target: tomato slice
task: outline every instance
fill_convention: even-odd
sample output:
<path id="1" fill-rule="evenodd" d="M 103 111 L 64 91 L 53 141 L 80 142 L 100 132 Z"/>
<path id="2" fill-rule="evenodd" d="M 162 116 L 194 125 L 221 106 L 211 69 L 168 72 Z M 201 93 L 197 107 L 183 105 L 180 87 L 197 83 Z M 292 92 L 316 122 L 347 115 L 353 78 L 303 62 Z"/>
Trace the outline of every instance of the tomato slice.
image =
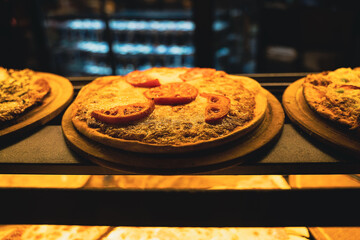
<path id="1" fill-rule="evenodd" d="M 136 70 L 130 73 L 125 76 L 127 82 L 132 85 L 136 87 L 141 87 L 150 88 L 160 86 L 160 83 L 158 79 L 154 78 L 152 78 L 143 72 L 138 70 Z"/>
<path id="2" fill-rule="evenodd" d="M 205 109 L 205 122 L 212 124 L 213 124 L 217 123 L 227 115 L 229 111 L 229 107 L 228 106 L 213 104 L 209 104 Z"/>
<path id="3" fill-rule="evenodd" d="M 205 93 L 201 93 L 200 96 L 207 98 L 208 102 L 208 104 L 205 109 L 205 122 L 212 124 L 213 124 L 217 123 L 227 115 L 230 109 L 230 99 L 225 96 L 215 94 Z"/>
<path id="4" fill-rule="evenodd" d="M 216 72 L 216 70 L 211 68 L 191 68 L 184 73 L 179 75 L 179 78 L 186 82 L 187 81 L 195 80 L 196 79 L 201 78 L 205 78 L 213 76 Z"/>
<path id="5" fill-rule="evenodd" d="M 230 99 L 225 96 L 216 94 L 206 93 L 200 93 L 200 96 L 204 97 L 208 99 L 208 103 L 211 104 L 230 105 Z"/>
<path id="6" fill-rule="evenodd" d="M 137 103 L 126 105 L 119 106 L 112 108 L 108 110 L 96 110 L 91 113 L 91 116 L 100 121 L 105 123 L 112 124 L 124 124 L 128 123 L 145 118 L 151 114 L 155 108 L 155 105 L 153 101 L 149 101 L 144 103 Z"/>
<path id="7" fill-rule="evenodd" d="M 186 104 L 192 102 L 196 97 L 199 91 L 195 87 L 189 84 L 185 83 L 169 83 L 148 90 L 143 94 L 149 99 L 154 100 L 155 104 L 166 105 L 177 105 Z"/>

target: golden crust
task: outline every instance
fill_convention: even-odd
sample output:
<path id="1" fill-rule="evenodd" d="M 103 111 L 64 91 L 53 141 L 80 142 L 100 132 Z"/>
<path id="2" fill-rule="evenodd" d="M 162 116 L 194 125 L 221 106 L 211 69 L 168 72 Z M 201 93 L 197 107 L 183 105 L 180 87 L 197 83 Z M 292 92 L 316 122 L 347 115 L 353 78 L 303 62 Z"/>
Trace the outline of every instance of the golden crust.
<path id="1" fill-rule="evenodd" d="M 151 116 L 144 120 L 124 127 L 120 126 L 106 126 L 89 117 L 89 112 L 98 107 L 98 102 L 102 102 L 102 108 L 111 107 L 117 101 L 121 104 L 127 104 L 133 101 L 140 102 L 147 99 L 142 94 L 147 89 L 135 88 L 124 82 L 124 78 L 115 76 L 99 78 L 83 88 L 72 106 L 72 121 L 76 129 L 88 138 L 106 145 L 135 152 L 156 153 L 171 153 L 186 152 L 205 149 L 218 146 L 243 136 L 258 126 L 263 119 L 267 106 L 267 99 L 260 86 L 256 81 L 249 78 L 243 77 L 226 75 L 225 77 L 216 77 L 212 79 L 189 81 L 189 83 L 197 87 L 199 91 L 226 94 L 232 101 L 231 116 L 226 117 L 218 126 L 204 123 L 204 111 L 207 100 L 199 96 L 190 104 L 178 106 L 165 106 L 157 105 Z M 115 89 L 121 89 L 121 99 L 113 100 L 118 98 L 118 94 L 112 96 Z M 103 95 L 95 97 L 100 91 L 112 101 L 102 99 Z M 245 105 L 252 102 L 255 106 L 251 109 Z M 166 69 L 162 68 L 161 73 L 166 75 Z M 176 74 L 176 69 L 171 69 L 171 73 Z M 187 71 L 183 67 L 178 72 Z M 247 101 L 243 106 L 241 101 Z M 238 117 L 244 115 L 243 119 Z M 236 126 L 233 124 L 238 121 Z"/>

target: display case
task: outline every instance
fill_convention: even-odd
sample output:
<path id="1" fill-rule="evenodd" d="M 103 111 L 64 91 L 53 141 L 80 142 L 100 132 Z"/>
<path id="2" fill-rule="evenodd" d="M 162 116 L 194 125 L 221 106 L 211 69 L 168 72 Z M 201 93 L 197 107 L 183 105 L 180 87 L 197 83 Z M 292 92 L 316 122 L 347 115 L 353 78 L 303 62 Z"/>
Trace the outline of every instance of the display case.
<path id="1" fill-rule="evenodd" d="M 3 207 L 1 224 L 65 224 L 143 226 L 307 226 L 358 226 L 358 220 L 348 216 L 358 213 L 358 202 L 359 188 L 263 190 L 174 190 L 170 189 L 158 190 L 81 189 L 60 189 L 0 188 L 2 197 L 1 202 Z M 349 174 L 355 177 L 360 171 L 359 157 L 329 147 L 301 130 L 286 119 L 283 129 L 277 138 L 259 150 L 240 159 L 235 159 L 227 163 L 200 169 L 190 169 L 183 171 L 164 171 L 138 172 L 127 169 L 115 169 L 99 165 L 73 151 L 66 143 L 60 125 L 62 114 L 44 126 L 38 128 L 18 138 L 3 142 L 0 151 L 0 174 L 60 174 L 81 175 L 85 174 L 104 175 L 143 174 L 177 175 L 181 174 L 204 175 L 239 175 L 278 174 L 282 175 L 305 174 Z M 259 81 L 263 87 L 271 91 L 276 97 L 281 98 L 283 91 L 289 84 L 305 75 L 305 73 L 294 73 L 290 74 L 254 74 L 249 76 Z M 90 78 L 70 78 L 76 90 L 91 80 Z"/>
<path id="2" fill-rule="evenodd" d="M 172 1 L 144 1 L 138 5 L 139 1 L 104 1 L 98 0 L 80 7 L 84 11 L 79 12 L 69 3 L 74 1 L 61 1 L 65 6 L 50 13 L 43 10 L 46 5 L 59 1 L 3 1 L 0 10 L 21 8 L 22 3 L 32 11 L 26 12 L 31 21 L 32 44 L 24 45 L 19 33 L 30 28 L 19 18 L 0 14 L 10 22 L 6 37 L 0 35 L 0 42 L 9 48 L 4 49 L 6 58 L 1 63 L 6 67 L 23 68 L 27 67 L 66 76 L 74 86 L 75 94 L 85 85 L 101 75 L 124 74 L 135 69 L 143 69 L 155 66 L 186 66 L 213 67 L 235 74 L 245 75 L 255 79 L 281 102 L 284 91 L 290 84 L 306 75 L 308 71 L 328 70 L 340 66 L 355 66 L 359 61 L 359 39 L 357 5 L 344 4 L 339 8 L 335 2 L 313 1 L 238 1 L 234 0 L 208 1 Z M 0 188 L 0 203 L 2 207 L 0 224 L 63 224 L 120 226 L 261 227 L 286 226 L 359 226 L 358 188 L 332 188 L 257 190 L 178 190 L 173 189 L 153 190 L 122 190 L 109 187 L 104 189 Z M 137 171 L 133 169 L 99 165 L 70 148 L 60 128 L 64 110 L 49 122 L 17 136 L 0 141 L 0 174 L 85 175 L 105 175 L 110 178 L 115 175 L 223 175 L 276 175 L 319 174 L 345 174 L 357 180 L 360 173 L 360 157 L 332 147 L 305 132 L 285 116 L 285 123 L 279 134 L 270 142 L 254 153 L 223 163 L 200 168 L 165 171 L 151 170 Z M 316 28 L 308 29 L 314 22 L 321 26 L 321 22 L 309 21 L 316 18 L 318 10 L 322 10 L 329 17 L 337 16 L 345 28 L 337 21 L 326 33 L 329 40 L 334 29 L 342 29 L 344 34 L 336 35 L 337 42 L 327 41 L 328 45 L 321 45 L 322 36 Z M 318 33 L 316 38 L 303 37 L 314 32 Z M 300 25 L 300 19 L 307 20 L 307 27 Z M 152 10 L 150 5 L 155 2 L 159 5 Z M 277 28 L 285 22 L 286 28 Z M 292 22 L 284 20 L 290 15 Z"/>

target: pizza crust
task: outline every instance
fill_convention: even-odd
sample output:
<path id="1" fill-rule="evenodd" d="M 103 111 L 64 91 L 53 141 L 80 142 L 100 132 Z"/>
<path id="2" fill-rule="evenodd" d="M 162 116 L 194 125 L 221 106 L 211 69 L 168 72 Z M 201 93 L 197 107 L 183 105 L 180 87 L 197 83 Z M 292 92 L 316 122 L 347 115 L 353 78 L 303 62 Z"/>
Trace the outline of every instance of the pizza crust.
<path id="1" fill-rule="evenodd" d="M 75 127 L 80 133 L 88 138 L 105 145 L 124 150 L 129 151 L 145 153 L 182 153 L 202 150 L 220 146 L 236 139 L 238 139 L 255 129 L 261 123 L 264 118 L 267 107 L 267 100 L 266 93 L 255 80 L 245 77 L 233 76 L 227 75 L 232 79 L 240 82 L 254 95 L 255 107 L 252 119 L 237 127 L 227 134 L 206 140 L 201 140 L 193 142 L 188 142 L 177 144 L 169 143 L 169 144 L 145 142 L 136 140 L 116 138 L 102 133 L 96 128 L 89 127 L 88 122 L 84 119 L 77 117 L 84 101 L 92 95 L 94 91 L 98 91 L 105 85 L 114 81 L 118 81 L 121 77 L 117 76 L 105 77 L 97 79 L 93 82 L 85 87 L 80 91 L 78 99 L 72 104 L 72 122 Z M 206 100 L 198 96 L 194 105 L 206 104 Z M 163 108 L 164 112 L 168 106 L 156 106 L 155 111 Z M 129 101 L 136 101 L 130 99 L 126 98 Z M 144 97 L 140 93 L 139 96 Z M 165 118 L 166 116 L 159 115 Z"/>

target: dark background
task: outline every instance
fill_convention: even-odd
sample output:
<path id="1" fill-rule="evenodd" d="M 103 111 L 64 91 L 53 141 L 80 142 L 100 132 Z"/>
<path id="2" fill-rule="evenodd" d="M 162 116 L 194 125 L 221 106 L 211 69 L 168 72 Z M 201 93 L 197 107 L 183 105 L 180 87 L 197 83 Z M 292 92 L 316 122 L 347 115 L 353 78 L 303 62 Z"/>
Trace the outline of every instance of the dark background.
<path id="1" fill-rule="evenodd" d="M 291 0 L 284 1 L 276 0 L 208 0 L 94 0 L 88 1 L 70 0 L 0 0 L 0 66 L 17 69 L 28 68 L 70 76 L 122 74 L 133 69 L 155 66 L 176 66 L 181 65 L 207 67 L 213 67 L 232 73 L 310 72 L 329 70 L 341 67 L 360 67 L 360 14 L 359 1 Z M 128 21 L 134 20 L 143 21 L 160 20 L 189 21 L 194 23 L 195 28 L 186 32 L 172 31 L 162 32 L 155 30 L 145 32 L 128 30 L 119 33 L 109 28 L 109 22 L 114 19 Z M 90 41 L 107 43 L 109 48 L 106 53 L 95 53 L 74 48 L 76 43 L 71 36 L 79 33 L 74 30 L 61 28 L 62 24 L 75 19 L 96 19 L 105 23 L 100 33 L 82 32 L 81 38 L 97 38 Z M 132 54 L 121 54 L 115 52 L 112 45 L 115 41 L 133 43 L 146 43 L 152 46 L 167 45 L 191 46 L 195 51 L 189 55 L 154 55 L 142 53 Z M 87 63 L 106 69 L 105 73 L 91 70 L 84 70 Z M 220 29 L 213 29 L 214 22 L 224 24 Z"/>

